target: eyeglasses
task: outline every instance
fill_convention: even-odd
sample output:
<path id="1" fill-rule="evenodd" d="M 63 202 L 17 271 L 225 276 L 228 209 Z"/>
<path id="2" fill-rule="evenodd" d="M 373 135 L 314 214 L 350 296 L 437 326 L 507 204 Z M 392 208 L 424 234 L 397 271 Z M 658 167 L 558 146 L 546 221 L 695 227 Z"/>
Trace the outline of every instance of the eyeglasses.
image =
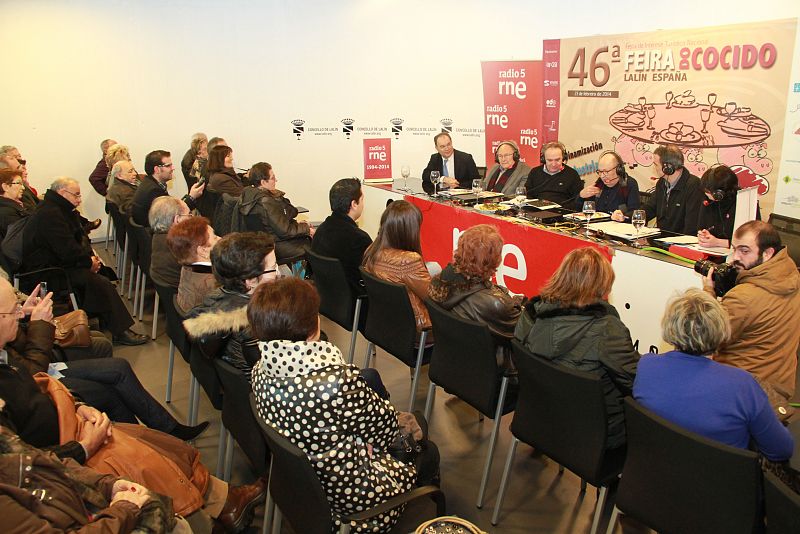
<path id="1" fill-rule="evenodd" d="M 599 169 L 597 170 L 597 174 L 601 176 L 606 176 L 616 170 L 612 168 L 613 169 L 603 170 Z"/>
<path id="2" fill-rule="evenodd" d="M 76 198 L 81 198 L 82 196 L 81 192 L 75 193 L 74 192 L 64 189 L 65 192 L 70 194 L 71 195 Z"/>
<path id="3" fill-rule="evenodd" d="M 507 154 L 501 154 L 497 153 L 498 159 L 504 159 L 511 158 L 515 155 L 513 153 Z"/>
<path id="4" fill-rule="evenodd" d="M 261 276 L 274 273 L 278 273 L 278 269 L 276 268 L 273 269 L 265 270 L 261 272 L 259 276 Z"/>
<path id="5" fill-rule="evenodd" d="M 174 164 L 172 163 L 168 163 L 170 164 L 161 164 L 157 165 L 157 167 L 161 167 L 170 168 L 174 167 Z"/>
<path id="6" fill-rule="evenodd" d="M 17 303 L 17 304 L 14 311 L 10 312 L 0 312 L 0 315 L 13 315 L 19 317 L 24 315 L 23 309 L 21 304 Z"/>
<path id="7" fill-rule="evenodd" d="M 21 181 L 12 181 L 10 185 L 21 185 L 24 183 Z"/>

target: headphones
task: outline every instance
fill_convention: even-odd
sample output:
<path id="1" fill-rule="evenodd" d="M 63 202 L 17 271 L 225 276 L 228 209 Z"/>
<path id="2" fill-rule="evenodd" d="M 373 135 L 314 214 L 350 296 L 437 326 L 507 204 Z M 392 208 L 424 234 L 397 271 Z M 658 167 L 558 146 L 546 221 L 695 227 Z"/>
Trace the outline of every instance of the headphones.
<path id="1" fill-rule="evenodd" d="M 723 200 L 726 196 L 725 192 L 721 189 L 715 189 L 711 194 L 712 197 L 715 202 L 719 202 Z"/>
<path id="2" fill-rule="evenodd" d="M 495 162 L 499 164 L 499 160 L 498 153 L 500 148 L 504 145 L 510 146 L 513 150 L 513 159 L 515 163 L 520 162 L 520 151 L 518 146 L 512 141 L 504 141 L 499 144 L 495 150 L 494 154 L 494 158 Z"/>
<path id="3" fill-rule="evenodd" d="M 554 142 L 549 142 L 544 145 L 540 153 L 540 164 L 543 165 L 545 164 L 545 153 L 548 149 L 555 148 L 559 148 L 562 154 L 562 164 L 566 164 L 568 157 L 565 145 L 557 141 L 552 141 Z"/>
<path id="4" fill-rule="evenodd" d="M 677 165 L 664 161 L 662 155 L 662 162 L 661 169 L 664 175 L 670 175 L 674 174 L 677 170 L 683 167 L 682 163 Z M 676 159 L 682 160 L 683 158 L 682 154 L 679 149 L 673 145 L 666 145 L 665 147 L 668 151 L 673 149 Z M 669 156 L 669 153 L 666 153 L 665 156 Z"/>
<path id="5" fill-rule="evenodd" d="M 620 181 L 622 186 L 626 186 L 627 176 L 625 168 L 625 163 L 621 157 L 614 151 L 605 151 L 598 157 L 598 161 L 606 155 L 613 155 L 617 163 L 615 170 L 616 174 Z"/>

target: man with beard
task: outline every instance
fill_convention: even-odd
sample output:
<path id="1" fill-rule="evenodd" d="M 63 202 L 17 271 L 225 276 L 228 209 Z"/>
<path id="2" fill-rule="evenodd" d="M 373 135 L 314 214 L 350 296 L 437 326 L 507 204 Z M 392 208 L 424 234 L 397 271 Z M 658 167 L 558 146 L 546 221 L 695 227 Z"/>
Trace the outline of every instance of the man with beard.
<path id="1" fill-rule="evenodd" d="M 797 353 L 800 336 L 800 276 L 796 265 L 781 242 L 780 236 L 773 226 L 761 221 L 750 221 L 738 227 L 733 236 L 733 264 L 738 271 L 736 285 L 722 297 L 721 303 L 727 312 L 731 323 L 731 338 L 720 347 L 713 360 L 746 370 L 788 399 L 794 394 L 797 362 Z M 705 289 L 713 294 L 712 270 L 704 280 Z"/>

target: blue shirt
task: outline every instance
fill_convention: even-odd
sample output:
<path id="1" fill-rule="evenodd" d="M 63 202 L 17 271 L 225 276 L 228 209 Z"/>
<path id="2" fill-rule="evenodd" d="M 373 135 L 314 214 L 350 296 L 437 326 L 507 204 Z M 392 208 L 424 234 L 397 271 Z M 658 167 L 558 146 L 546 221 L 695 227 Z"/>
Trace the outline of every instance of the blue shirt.
<path id="1" fill-rule="evenodd" d="M 596 203 L 596 211 L 610 214 L 619 209 L 620 205 L 625 205 L 624 214 L 629 217 L 633 210 L 640 209 L 640 197 L 638 184 L 634 178 L 628 177 L 624 191 L 619 182 L 615 186 L 608 188 L 600 179 L 598 187 L 602 190 L 599 195 L 585 199 L 577 197 L 577 211 L 580 212 L 583 206 L 583 202 L 587 200 L 594 200 Z"/>
<path id="2" fill-rule="evenodd" d="M 643 356 L 639 362 L 632 395 L 641 404 L 658 415 L 690 431 L 731 446 L 747 449 L 752 438 L 758 451 L 771 461 L 785 461 L 793 454 L 794 442 L 792 436 L 776 417 L 763 390 L 749 373 L 743 370 L 715 362 L 707 358 L 673 351 L 660 356 L 651 354 Z"/>

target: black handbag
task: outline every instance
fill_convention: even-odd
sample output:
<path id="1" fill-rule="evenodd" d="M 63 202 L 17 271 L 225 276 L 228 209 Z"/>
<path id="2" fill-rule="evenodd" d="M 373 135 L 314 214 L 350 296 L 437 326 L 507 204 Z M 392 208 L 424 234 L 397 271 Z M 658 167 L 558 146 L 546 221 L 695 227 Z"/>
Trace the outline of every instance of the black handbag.
<path id="1" fill-rule="evenodd" d="M 399 430 L 393 442 L 389 446 L 387 451 L 391 456 L 397 460 L 407 464 L 414 464 L 418 455 L 422 450 L 422 445 L 416 441 L 411 433 L 405 433 Z"/>

